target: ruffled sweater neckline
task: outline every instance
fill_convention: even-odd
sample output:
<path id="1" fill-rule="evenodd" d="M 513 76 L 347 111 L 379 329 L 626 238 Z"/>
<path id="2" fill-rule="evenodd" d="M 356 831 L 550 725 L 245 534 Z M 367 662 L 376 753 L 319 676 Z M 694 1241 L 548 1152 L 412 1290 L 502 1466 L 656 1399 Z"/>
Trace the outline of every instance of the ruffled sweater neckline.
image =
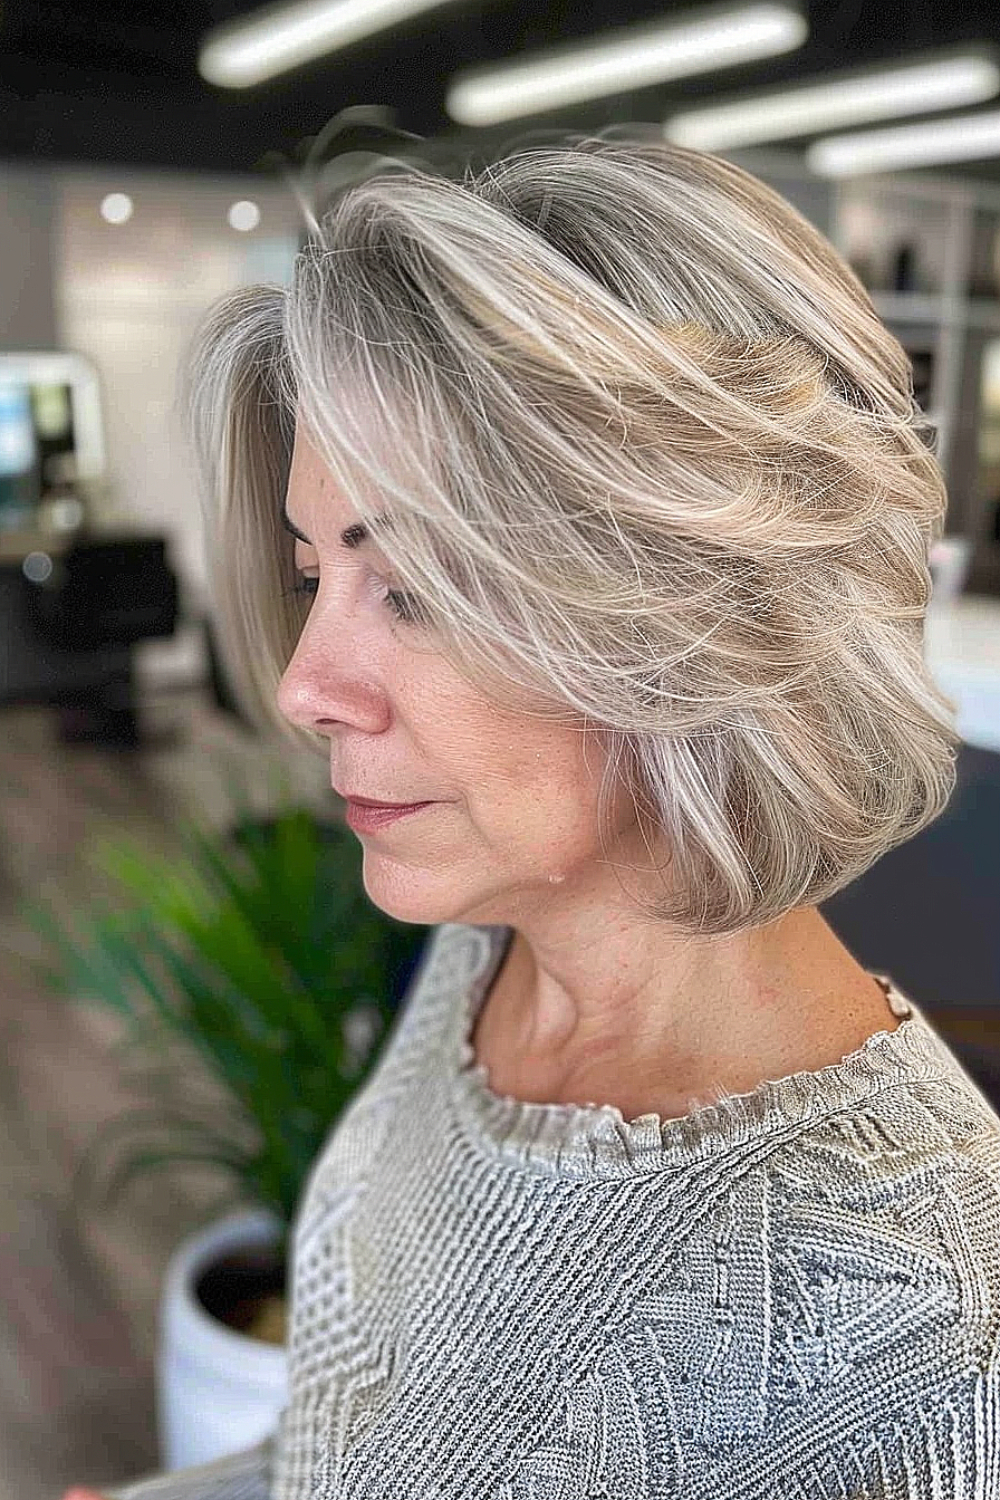
<path id="1" fill-rule="evenodd" d="M 464 947 L 458 971 L 460 998 L 452 1013 L 448 1077 L 457 1112 L 471 1145 L 479 1152 L 546 1175 L 584 1179 L 627 1177 L 682 1167 L 771 1136 L 796 1135 L 807 1125 L 835 1111 L 846 1110 L 885 1089 L 916 1078 L 931 1079 L 956 1068 L 952 1055 L 921 1012 L 887 975 L 868 970 L 884 990 L 891 1015 L 905 1018 L 895 1030 L 880 1030 L 838 1063 L 762 1082 L 749 1092 L 727 1096 L 681 1117 L 664 1119 L 652 1112 L 627 1121 L 617 1105 L 527 1102 L 492 1091 L 487 1068 L 477 1062 L 471 1040 L 477 1016 L 514 936 L 512 927 L 456 924 L 450 930 Z"/>

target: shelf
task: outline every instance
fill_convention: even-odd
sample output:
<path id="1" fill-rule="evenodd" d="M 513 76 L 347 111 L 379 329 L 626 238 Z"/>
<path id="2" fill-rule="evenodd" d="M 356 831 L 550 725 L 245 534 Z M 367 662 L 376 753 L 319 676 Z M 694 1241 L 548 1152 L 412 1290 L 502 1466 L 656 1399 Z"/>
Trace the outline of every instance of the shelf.
<path id="1" fill-rule="evenodd" d="M 935 295 L 912 293 L 898 293 L 868 289 L 877 311 L 886 322 L 932 325 L 970 326 L 1000 332 L 1000 301 L 988 298 L 950 299 Z"/>
<path id="2" fill-rule="evenodd" d="M 873 303 L 882 318 L 887 321 L 935 324 L 951 321 L 956 322 L 961 321 L 958 304 L 949 301 L 937 294 L 899 293 L 884 290 L 868 289 Z"/>

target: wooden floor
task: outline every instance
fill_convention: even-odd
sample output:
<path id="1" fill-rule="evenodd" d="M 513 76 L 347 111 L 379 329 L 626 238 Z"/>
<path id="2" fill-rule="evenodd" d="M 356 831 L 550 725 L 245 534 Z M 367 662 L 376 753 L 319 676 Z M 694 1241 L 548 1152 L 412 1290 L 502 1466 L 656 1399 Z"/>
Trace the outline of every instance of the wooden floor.
<path id="1" fill-rule="evenodd" d="M 95 834 L 122 827 L 170 846 L 180 818 L 193 815 L 215 827 L 226 823 L 228 772 L 238 769 L 261 813 L 275 805 L 282 769 L 309 804 L 334 816 L 335 802 L 322 761 L 267 752 L 233 720 L 211 707 L 204 693 L 163 694 L 143 706 L 143 722 L 150 744 L 130 751 L 61 743 L 53 713 L 43 708 L 0 711 L 0 1322 L 0 1500 L 57 1500 L 70 1483 L 114 1483 L 158 1466 L 153 1374 L 158 1296 L 167 1259 L 183 1235 L 211 1219 L 230 1186 L 201 1168 L 142 1176 L 111 1209 L 76 1200 L 72 1171 L 99 1127 L 142 1099 L 130 1090 L 111 1048 L 120 1035 L 116 1023 L 100 1010 L 69 1003 L 40 986 L 27 961 L 46 955 L 22 914 L 25 899 L 83 910 L 96 878 L 81 856 Z"/>

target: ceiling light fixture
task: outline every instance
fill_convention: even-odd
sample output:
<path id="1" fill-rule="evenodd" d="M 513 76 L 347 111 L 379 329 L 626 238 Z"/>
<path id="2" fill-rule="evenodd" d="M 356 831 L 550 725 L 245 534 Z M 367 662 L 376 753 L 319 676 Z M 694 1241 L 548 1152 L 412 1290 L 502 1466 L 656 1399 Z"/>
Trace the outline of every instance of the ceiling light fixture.
<path id="1" fill-rule="evenodd" d="M 209 82 L 227 88 L 246 88 L 342 48 L 361 38 L 383 30 L 414 15 L 436 8 L 449 0 L 301 0 L 297 4 L 273 6 L 214 29 L 203 38 L 198 57 L 199 74 Z"/>
<path id="2" fill-rule="evenodd" d="M 132 216 L 134 204 L 132 200 L 127 194 L 120 192 L 113 192 L 106 195 L 101 201 L 100 210 L 102 216 L 107 222 L 117 225 L 125 223 Z"/>
<path id="3" fill-rule="evenodd" d="M 862 132 L 828 137 L 814 143 L 805 153 L 808 167 L 819 175 L 837 177 L 947 163 L 952 161 L 984 159 L 1000 156 L 1000 111 L 992 110 L 878 131 Z"/>
<path id="4" fill-rule="evenodd" d="M 250 232 L 260 224 L 261 215 L 258 205 L 250 200 L 239 200 L 230 206 L 227 217 L 229 225 L 234 229 L 243 232 Z"/>
<path id="5" fill-rule="evenodd" d="M 833 128 L 975 104 L 994 97 L 1000 90 L 1000 70 L 991 49 L 963 50 L 960 54 L 937 54 L 883 68 L 825 76 L 821 81 L 769 93 L 760 93 L 673 114 L 664 123 L 664 136 L 678 144 L 706 151 L 718 151 L 818 133 Z"/>
<path id="6" fill-rule="evenodd" d="M 809 31 L 800 9 L 784 4 L 752 4 L 711 8 L 665 22 L 611 31 L 577 44 L 530 55 L 495 66 L 467 70 L 455 74 L 446 93 L 446 110 L 452 119 L 465 126 L 484 126 L 678 78 L 702 74 L 788 52 L 802 45 Z"/>

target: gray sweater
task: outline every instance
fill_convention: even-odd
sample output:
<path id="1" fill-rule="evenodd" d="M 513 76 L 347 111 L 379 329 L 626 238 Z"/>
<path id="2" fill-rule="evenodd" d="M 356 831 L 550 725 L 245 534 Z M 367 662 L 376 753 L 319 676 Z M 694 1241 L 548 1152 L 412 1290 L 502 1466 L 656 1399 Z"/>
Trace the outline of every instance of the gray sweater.
<path id="1" fill-rule="evenodd" d="M 445 924 L 434 930 L 375 1072 L 341 1117 L 313 1168 L 294 1224 L 289 1403 L 272 1439 L 236 1456 L 115 1489 L 127 1500 L 420 1500 L 1000 1500 L 1000 1118 L 919 1009 L 883 974 L 888 1026 L 836 1065 L 784 1077 L 670 1120 L 649 1113 L 627 1122 L 615 1106 L 530 1104 L 494 1094 L 469 1042 L 476 1013 L 512 939 L 511 928 Z"/>

